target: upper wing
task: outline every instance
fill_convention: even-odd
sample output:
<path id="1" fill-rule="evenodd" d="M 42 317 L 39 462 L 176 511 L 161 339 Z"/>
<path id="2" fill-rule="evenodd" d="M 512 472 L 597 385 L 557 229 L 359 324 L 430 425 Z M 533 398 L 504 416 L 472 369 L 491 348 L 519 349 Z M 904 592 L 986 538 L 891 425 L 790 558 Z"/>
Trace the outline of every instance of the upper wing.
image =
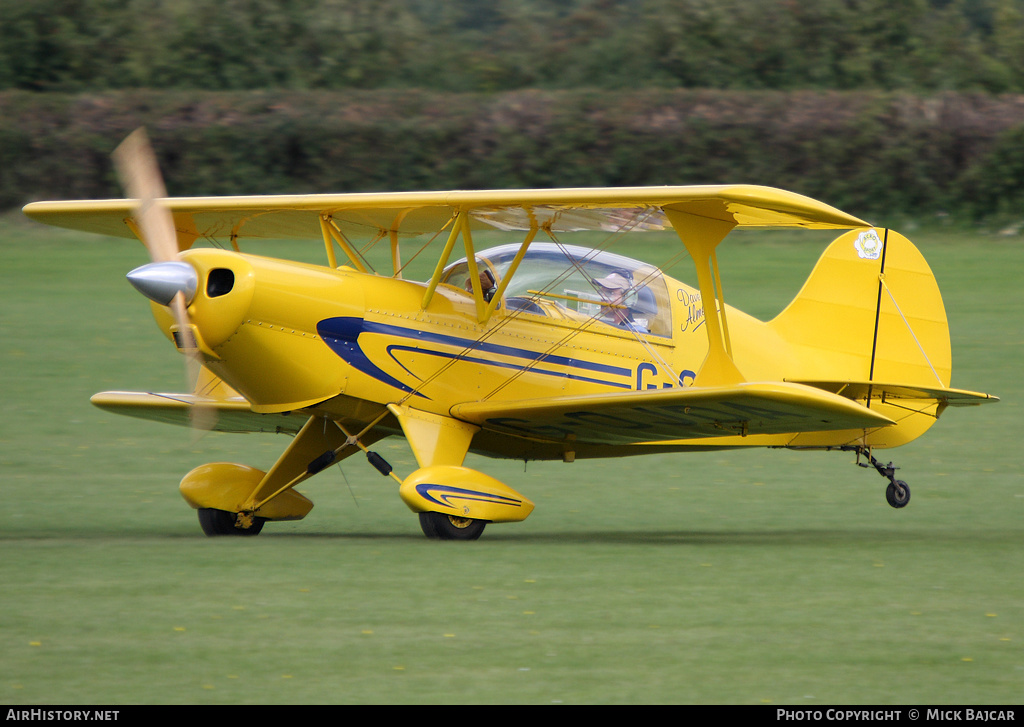
<path id="1" fill-rule="evenodd" d="M 453 416 L 491 430 L 552 440 L 574 439 L 579 442 L 619 444 L 653 442 L 732 435 L 776 434 L 873 428 L 894 424 L 891 419 L 839 395 L 795 383 L 747 383 L 724 387 L 679 388 L 550 398 L 533 400 L 468 402 L 451 408 Z"/>
<path id="2" fill-rule="evenodd" d="M 546 227 L 554 231 L 597 230 L 650 230 L 670 227 L 664 211 L 675 211 L 743 226 L 773 226 L 823 228 L 847 228 L 868 226 L 865 222 L 811 198 L 774 188 L 750 185 L 696 186 L 377 193 L 306 195 L 174 198 L 163 200 L 172 213 L 182 250 L 199 238 L 241 239 L 246 238 L 288 239 L 322 237 L 320 219 L 328 218 L 346 233 L 368 232 L 375 234 L 394 232 L 404 235 L 433 234 L 447 226 L 458 212 L 465 211 L 475 229 L 527 230 Z M 135 213 L 135 200 L 85 200 L 31 203 L 23 209 L 27 216 L 51 225 L 114 236 L 135 237 L 128 222 Z"/>

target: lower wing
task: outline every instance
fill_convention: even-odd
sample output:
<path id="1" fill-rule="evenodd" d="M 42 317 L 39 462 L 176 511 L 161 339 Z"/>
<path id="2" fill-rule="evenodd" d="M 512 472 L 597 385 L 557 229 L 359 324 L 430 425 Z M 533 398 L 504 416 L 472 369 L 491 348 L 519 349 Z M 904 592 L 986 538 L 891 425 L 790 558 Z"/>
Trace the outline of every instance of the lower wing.
<path id="1" fill-rule="evenodd" d="M 845 397 L 819 388 L 788 382 L 770 382 L 718 387 L 681 388 L 509 401 L 468 402 L 454 406 L 450 412 L 454 417 L 494 431 L 547 440 L 574 440 L 579 442 L 616 444 L 657 442 L 734 435 L 779 434 L 880 428 L 892 425 L 893 420 Z"/>
<path id="2" fill-rule="evenodd" d="M 191 394 L 112 391 L 95 394 L 90 401 L 99 408 L 118 414 L 189 427 L 193 425 L 193 414 L 198 407 L 217 414 L 211 418 L 213 431 L 236 432 L 266 432 L 297 433 L 308 420 L 308 415 L 298 414 L 260 414 L 253 412 L 248 402 L 243 397 L 208 398 Z"/>

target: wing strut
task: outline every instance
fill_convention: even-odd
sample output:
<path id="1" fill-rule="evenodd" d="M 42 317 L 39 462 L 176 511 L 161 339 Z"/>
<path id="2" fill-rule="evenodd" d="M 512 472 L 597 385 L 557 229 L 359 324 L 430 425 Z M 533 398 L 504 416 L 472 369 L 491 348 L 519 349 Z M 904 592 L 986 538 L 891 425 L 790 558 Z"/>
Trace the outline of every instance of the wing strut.
<path id="1" fill-rule="evenodd" d="M 332 244 L 332 240 L 339 245 L 355 268 L 361 272 L 369 272 L 366 266 L 360 259 L 356 252 L 337 226 L 330 214 L 322 214 L 320 218 L 321 231 L 327 252 L 328 260 L 332 267 L 337 267 L 337 261 Z"/>
<path id="2" fill-rule="evenodd" d="M 709 342 L 708 354 L 695 380 L 695 386 L 712 386 L 742 383 L 745 379 L 736 366 L 732 356 L 732 350 L 726 317 L 726 310 L 715 252 L 717 246 L 736 225 L 734 221 L 723 221 L 695 215 L 666 207 L 664 211 L 695 263 Z"/>
<path id="3" fill-rule="evenodd" d="M 529 230 L 525 239 L 521 245 L 509 267 L 502 278 L 499 282 L 498 287 L 492 299 L 488 304 L 485 314 L 487 320 L 493 312 L 503 296 L 505 291 L 523 259 L 530 245 L 538 232 L 538 226 L 533 226 Z"/>
<path id="4" fill-rule="evenodd" d="M 422 303 L 422 308 L 426 309 L 429 305 L 456 242 L 463 228 L 467 214 L 465 210 L 460 210 L 452 220 L 452 226 L 449 236 L 431 279 L 428 284 Z"/>
<path id="5" fill-rule="evenodd" d="M 509 268 L 500 280 L 494 296 L 489 302 L 485 300 L 479 282 L 479 272 L 469 222 L 469 210 L 461 210 L 454 219 L 449 236 L 423 298 L 422 305 L 423 310 L 428 307 L 455 245 L 461 234 L 466 255 L 478 319 L 479 323 L 486 323 L 496 309 L 509 283 L 539 230 L 536 224 L 530 227 L 525 238 Z"/>

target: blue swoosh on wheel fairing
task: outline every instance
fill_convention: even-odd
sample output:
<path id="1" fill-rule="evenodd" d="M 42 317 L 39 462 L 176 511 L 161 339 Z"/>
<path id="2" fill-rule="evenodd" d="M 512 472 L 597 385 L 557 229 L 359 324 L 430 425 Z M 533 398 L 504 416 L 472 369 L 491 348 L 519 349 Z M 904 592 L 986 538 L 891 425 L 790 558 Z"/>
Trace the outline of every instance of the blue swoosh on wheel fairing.
<path id="1" fill-rule="evenodd" d="M 498 504 L 503 504 L 518 507 L 522 504 L 521 500 L 499 495 L 438 484 L 422 483 L 415 487 L 417 493 L 426 500 L 449 507 L 455 507 L 448 499 L 468 500 Z M 440 499 L 433 496 L 434 492 L 446 494 L 439 494 Z"/>

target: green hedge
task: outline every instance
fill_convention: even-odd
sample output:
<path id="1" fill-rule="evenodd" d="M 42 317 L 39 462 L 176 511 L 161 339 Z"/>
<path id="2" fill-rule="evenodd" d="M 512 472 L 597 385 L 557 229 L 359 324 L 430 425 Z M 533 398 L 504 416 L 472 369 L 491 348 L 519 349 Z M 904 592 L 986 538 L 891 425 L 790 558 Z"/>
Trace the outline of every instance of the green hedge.
<path id="1" fill-rule="evenodd" d="M 1024 0 L 535 0 L 123 0 L 0 0 L 0 89 L 72 92 L 135 88 L 229 90 L 275 88 L 332 90 L 413 87 L 452 92 L 545 89 L 664 87 L 775 90 L 804 89 L 1024 92 Z"/>
<path id="2" fill-rule="evenodd" d="M 857 214 L 892 213 L 1019 214 L 1024 197 L 1024 97 L 977 94 L 916 95 L 875 92 L 769 92 L 651 90 L 630 92 L 519 91 L 500 94 L 448 94 L 413 91 L 290 92 L 116 92 L 89 94 L 0 93 L 0 208 L 11 208 L 35 199 L 120 197 L 108 154 L 121 139 L 139 124 L 149 128 L 172 195 L 295 193 L 426 189 L 739 183 L 766 184 L 804 193 Z"/>

